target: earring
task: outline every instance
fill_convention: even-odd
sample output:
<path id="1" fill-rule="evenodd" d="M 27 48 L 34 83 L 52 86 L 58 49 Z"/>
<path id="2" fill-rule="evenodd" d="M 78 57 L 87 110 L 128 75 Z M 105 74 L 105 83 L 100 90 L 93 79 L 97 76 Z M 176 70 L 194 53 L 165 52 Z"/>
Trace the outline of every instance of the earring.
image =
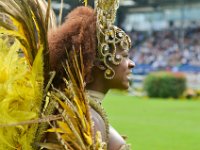
<path id="1" fill-rule="evenodd" d="M 114 70 L 110 69 L 106 69 L 104 73 L 104 78 L 106 79 L 110 79 L 108 80 L 112 79 L 114 79 L 112 78 L 116 75 L 115 74 Z"/>
<path id="2" fill-rule="evenodd" d="M 105 72 L 105 74 L 110 75 L 111 74 L 111 70 L 110 69 L 106 69 Z"/>

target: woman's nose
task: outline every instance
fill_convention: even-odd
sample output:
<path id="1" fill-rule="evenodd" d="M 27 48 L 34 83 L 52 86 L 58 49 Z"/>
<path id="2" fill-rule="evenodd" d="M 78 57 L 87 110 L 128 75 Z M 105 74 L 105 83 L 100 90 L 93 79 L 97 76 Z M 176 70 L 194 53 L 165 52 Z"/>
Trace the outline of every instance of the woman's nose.
<path id="1" fill-rule="evenodd" d="M 135 66 L 135 62 L 131 60 L 129 60 L 129 68 L 134 68 Z"/>

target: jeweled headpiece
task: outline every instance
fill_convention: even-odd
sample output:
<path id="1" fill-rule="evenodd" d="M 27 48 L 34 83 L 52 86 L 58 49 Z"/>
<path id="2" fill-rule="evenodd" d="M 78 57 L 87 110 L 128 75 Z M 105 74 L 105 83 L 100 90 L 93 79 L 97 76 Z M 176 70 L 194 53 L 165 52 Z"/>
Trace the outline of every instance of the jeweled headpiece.
<path id="1" fill-rule="evenodd" d="M 114 23 L 116 16 L 116 12 L 119 6 L 119 0 L 96 0 L 95 7 L 97 15 L 97 32 L 98 48 L 97 52 L 98 56 L 98 59 L 103 62 L 106 67 L 105 73 L 104 74 L 106 79 L 111 79 L 115 76 L 115 72 L 108 62 L 115 65 L 119 65 L 122 60 L 122 56 L 120 55 L 116 55 L 117 47 L 119 47 L 123 50 L 129 50 L 131 43 L 129 36 L 121 29 L 114 25 Z"/>

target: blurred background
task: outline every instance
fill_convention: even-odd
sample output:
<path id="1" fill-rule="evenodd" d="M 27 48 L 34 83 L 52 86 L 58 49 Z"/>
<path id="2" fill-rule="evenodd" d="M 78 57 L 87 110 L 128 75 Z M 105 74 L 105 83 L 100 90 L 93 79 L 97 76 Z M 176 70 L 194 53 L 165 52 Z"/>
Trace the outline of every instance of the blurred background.
<path id="1" fill-rule="evenodd" d="M 131 79 L 133 93 L 144 95 L 143 88 L 143 82 L 145 78 L 149 73 L 159 71 L 182 72 L 185 76 L 188 89 L 188 94 L 199 95 L 198 91 L 200 88 L 200 21 L 200 0 L 121 0 L 116 19 L 116 25 L 124 29 L 130 36 L 132 40 L 132 47 L 130 50 L 130 58 L 136 63 L 136 67 L 133 70 L 133 75 Z M 83 5 L 81 1 L 71 0 L 64 0 L 62 15 L 62 22 L 69 11 L 78 6 Z M 55 11 L 57 16 L 59 16 L 61 6 L 59 0 L 52 0 L 52 6 Z M 93 7 L 94 5 L 94 0 L 88 0 L 88 4 Z"/>
<path id="2" fill-rule="evenodd" d="M 200 98 L 200 0 L 121 0 L 116 19 L 116 25 L 122 28 L 128 33 L 132 40 L 132 46 L 130 50 L 130 58 L 136 63 L 130 82 L 131 86 L 128 93 L 116 91 L 111 91 L 105 98 L 104 106 L 108 113 L 111 124 L 122 134 L 128 135 L 128 142 L 131 143 L 134 150 L 200 150 Z M 79 5 L 83 5 L 81 1 L 75 0 L 64 0 L 62 20 L 66 14 Z M 52 6 L 58 17 L 60 10 L 60 0 L 52 0 Z M 89 5 L 94 7 L 94 0 L 89 0 Z"/>

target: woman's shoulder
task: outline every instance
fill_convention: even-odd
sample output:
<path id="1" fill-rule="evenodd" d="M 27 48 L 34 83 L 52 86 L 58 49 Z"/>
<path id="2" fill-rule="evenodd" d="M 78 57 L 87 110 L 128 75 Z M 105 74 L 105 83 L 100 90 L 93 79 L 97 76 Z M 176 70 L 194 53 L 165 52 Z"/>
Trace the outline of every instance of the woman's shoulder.
<path id="1" fill-rule="evenodd" d="M 106 124 L 103 118 L 102 117 L 95 109 L 91 108 L 90 110 L 93 123 L 94 123 L 93 129 L 94 137 L 97 131 L 100 131 L 102 138 L 102 139 L 105 143 L 106 141 L 107 143 L 108 137 L 106 129 Z"/>
<path id="2" fill-rule="evenodd" d="M 108 149 L 111 150 L 130 150 L 130 146 L 126 144 L 126 142 L 120 134 L 111 126 L 109 126 L 109 138 Z"/>

